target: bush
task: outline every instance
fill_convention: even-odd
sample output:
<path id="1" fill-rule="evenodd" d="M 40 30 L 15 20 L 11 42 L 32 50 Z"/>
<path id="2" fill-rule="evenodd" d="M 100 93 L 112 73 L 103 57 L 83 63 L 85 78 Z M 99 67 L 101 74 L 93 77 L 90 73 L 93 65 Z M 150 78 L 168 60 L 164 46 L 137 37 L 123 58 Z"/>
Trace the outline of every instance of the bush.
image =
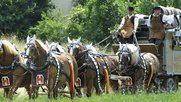
<path id="1" fill-rule="evenodd" d="M 41 21 L 39 21 L 37 25 L 33 27 L 30 28 L 28 34 L 35 34 L 39 37 L 44 40 L 48 40 L 46 39 L 53 41 L 63 42 L 66 40 L 63 40 L 67 37 L 65 36 L 66 34 L 65 30 L 66 28 L 64 17 L 62 17 L 61 13 L 59 11 L 57 12 L 54 13 L 56 14 L 52 15 L 51 12 L 45 12 L 47 13 L 43 12 L 42 14 L 42 18 Z"/>
<path id="2" fill-rule="evenodd" d="M 73 10 L 72 13 L 69 18 L 70 20 L 68 24 L 67 31 L 68 35 L 72 37 L 76 37 L 80 36 L 85 39 L 88 39 L 89 41 L 93 41 L 97 42 L 110 35 L 110 33 L 109 33 L 111 29 L 114 29 L 115 24 L 119 24 L 120 20 L 120 16 L 121 16 L 118 10 L 119 10 L 120 6 L 115 3 L 115 0 L 87 0 L 86 4 L 84 6 L 80 5 L 76 6 Z M 121 0 L 120 2 L 122 2 Z"/>

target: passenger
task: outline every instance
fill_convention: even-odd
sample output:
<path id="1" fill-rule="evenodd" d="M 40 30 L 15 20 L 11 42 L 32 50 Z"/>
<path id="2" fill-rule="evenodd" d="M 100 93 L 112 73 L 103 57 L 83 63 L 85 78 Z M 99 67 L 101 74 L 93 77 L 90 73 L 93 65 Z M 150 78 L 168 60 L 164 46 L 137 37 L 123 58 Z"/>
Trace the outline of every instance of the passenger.
<path id="1" fill-rule="evenodd" d="M 133 43 L 133 33 L 136 33 L 138 25 L 138 19 L 134 14 L 134 8 L 132 7 L 128 7 L 128 15 L 122 18 L 122 19 L 121 23 L 118 29 L 118 36 L 119 42 L 126 43 Z"/>
<path id="2" fill-rule="evenodd" d="M 169 24 L 170 26 L 173 21 L 174 20 L 170 17 L 166 15 L 161 14 L 161 9 L 160 7 L 156 7 L 154 8 L 153 9 L 153 14 L 149 16 L 148 23 L 147 21 L 147 25 L 149 28 L 149 42 L 152 43 L 153 43 L 159 47 L 162 43 L 163 39 L 164 41 L 165 33 L 165 29 L 168 25 Z"/>

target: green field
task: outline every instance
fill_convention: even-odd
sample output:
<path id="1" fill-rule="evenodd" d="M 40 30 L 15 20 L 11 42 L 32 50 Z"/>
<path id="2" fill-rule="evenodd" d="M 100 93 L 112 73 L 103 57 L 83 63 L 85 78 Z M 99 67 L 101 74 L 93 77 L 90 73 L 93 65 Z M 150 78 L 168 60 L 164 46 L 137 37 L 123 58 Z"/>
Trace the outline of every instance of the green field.
<path id="1" fill-rule="evenodd" d="M 105 95 L 98 96 L 94 95 L 90 98 L 85 97 L 79 98 L 77 97 L 72 100 L 68 98 L 64 97 L 61 97 L 56 100 L 52 99 L 53 100 L 49 100 L 47 97 L 47 95 L 39 96 L 38 99 L 33 100 L 29 100 L 28 97 L 14 98 L 13 102 L 181 102 L 181 91 L 174 93 L 161 93 L 157 94 L 151 93 L 150 94 L 140 93 L 133 95 L 121 95 L 120 93 L 114 94 L 116 93 L 112 93 Z M 4 98 L 1 98 L 0 101 L 1 102 L 5 102 L 8 101 Z"/>

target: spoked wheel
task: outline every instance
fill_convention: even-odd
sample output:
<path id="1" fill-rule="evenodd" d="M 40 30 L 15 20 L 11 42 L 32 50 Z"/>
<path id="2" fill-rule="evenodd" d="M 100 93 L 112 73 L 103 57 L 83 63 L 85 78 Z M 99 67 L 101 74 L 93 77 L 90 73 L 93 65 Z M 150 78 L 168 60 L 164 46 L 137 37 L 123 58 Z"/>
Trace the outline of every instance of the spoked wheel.
<path id="1" fill-rule="evenodd" d="M 173 78 L 169 78 L 166 80 L 165 87 L 167 92 L 173 92 L 177 90 L 177 86 L 176 83 Z"/>

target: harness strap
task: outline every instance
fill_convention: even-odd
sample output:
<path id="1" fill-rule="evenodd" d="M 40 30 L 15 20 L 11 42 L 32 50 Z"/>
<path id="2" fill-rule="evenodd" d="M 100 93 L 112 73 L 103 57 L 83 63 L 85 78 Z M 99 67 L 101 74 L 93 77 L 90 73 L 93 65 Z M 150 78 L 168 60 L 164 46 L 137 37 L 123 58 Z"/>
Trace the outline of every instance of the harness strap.
<path id="1" fill-rule="evenodd" d="M 97 75 L 98 82 L 98 86 L 101 92 L 103 92 L 103 91 L 100 84 L 100 77 L 99 68 L 97 63 L 95 59 L 96 57 L 97 56 L 93 56 L 89 54 L 89 55 L 95 66 L 96 67 Z"/>
<path id="2" fill-rule="evenodd" d="M 109 69 L 108 64 L 105 58 L 107 57 L 103 56 L 100 56 L 101 59 L 104 63 L 104 75 L 106 88 L 106 93 L 109 93 L 110 84 L 109 75 L 109 70 L 108 72 Z"/>
<path id="3" fill-rule="evenodd" d="M 55 82 L 54 87 L 55 88 L 57 86 L 59 78 L 61 67 L 59 66 L 61 66 L 58 60 L 55 56 L 52 56 L 55 60 L 57 68 L 57 73 Z M 62 61 L 62 63 L 63 63 L 63 62 Z M 62 65 L 62 67 L 63 67 L 63 66 Z"/>
<path id="4" fill-rule="evenodd" d="M 7 66 L 4 66 L 0 65 L 0 69 L 15 69 L 15 68 L 19 63 L 19 55 L 17 54 L 14 59 L 11 65 Z"/>

